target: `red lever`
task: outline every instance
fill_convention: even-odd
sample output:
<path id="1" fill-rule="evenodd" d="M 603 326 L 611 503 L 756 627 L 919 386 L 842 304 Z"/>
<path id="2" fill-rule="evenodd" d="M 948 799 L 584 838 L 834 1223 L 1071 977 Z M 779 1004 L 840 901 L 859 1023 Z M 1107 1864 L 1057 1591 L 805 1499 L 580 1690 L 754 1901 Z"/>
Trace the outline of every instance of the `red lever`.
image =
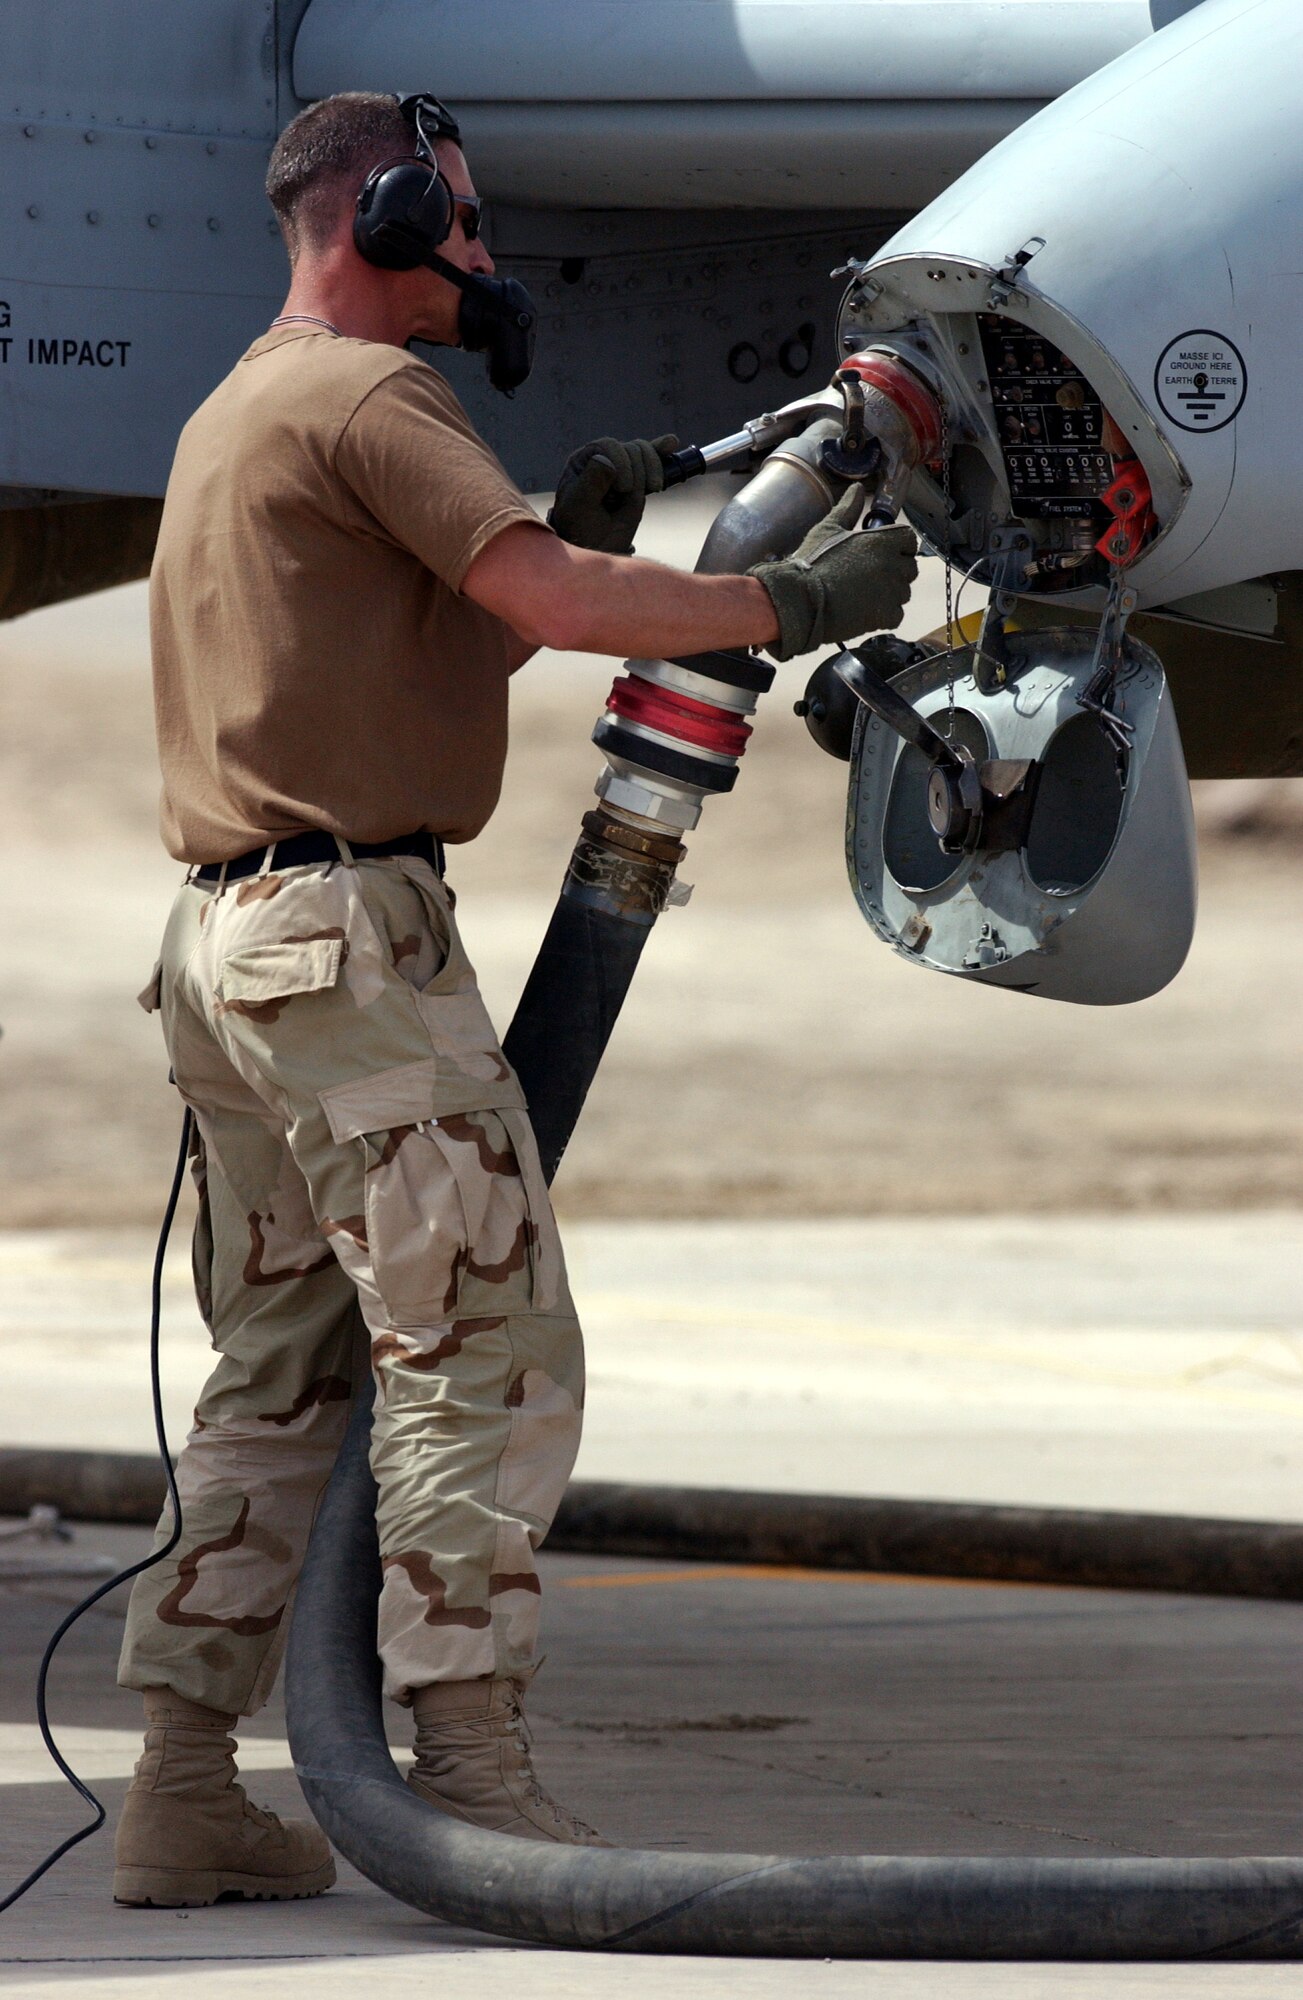
<path id="1" fill-rule="evenodd" d="M 1155 525 L 1150 482 L 1139 460 L 1134 458 L 1121 463 L 1113 480 L 1100 497 L 1114 518 L 1096 544 L 1096 551 L 1117 568 L 1125 567 L 1133 561 Z"/>

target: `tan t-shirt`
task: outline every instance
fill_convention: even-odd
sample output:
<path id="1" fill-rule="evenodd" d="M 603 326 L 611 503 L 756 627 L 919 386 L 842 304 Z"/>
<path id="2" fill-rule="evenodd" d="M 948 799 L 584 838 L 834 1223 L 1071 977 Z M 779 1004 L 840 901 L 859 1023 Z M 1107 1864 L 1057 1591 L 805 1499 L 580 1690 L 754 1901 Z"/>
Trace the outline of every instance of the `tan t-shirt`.
<path id="1" fill-rule="evenodd" d="M 189 421 L 181 435 L 166 497 L 151 584 L 152 645 L 165 845 L 188 863 L 227 860 L 285 834 L 319 827 L 357 841 L 382 841 L 424 828 L 455 841 L 474 837 L 496 806 L 507 745 L 508 630 L 457 591 L 472 560 L 506 526 L 537 517 L 472 426 L 446 381 L 423 362 L 397 348 L 293 325 L 261 337 Z"/>

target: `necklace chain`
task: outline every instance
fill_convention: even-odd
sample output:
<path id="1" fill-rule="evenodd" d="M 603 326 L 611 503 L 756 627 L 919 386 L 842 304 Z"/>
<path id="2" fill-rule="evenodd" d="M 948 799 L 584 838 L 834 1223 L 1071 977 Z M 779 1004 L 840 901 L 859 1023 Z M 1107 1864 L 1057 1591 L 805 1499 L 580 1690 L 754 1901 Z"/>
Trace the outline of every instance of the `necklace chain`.
<path id="1" fill-rule="evenodd" d="M 338 327 L 328 320 L 317 316 L 304 313 L 288 313 L 277 316 L 269 324 L 273 327 L 298 322 L 307 323 L 323 327 L 339 337 L 344 337 Z"/>

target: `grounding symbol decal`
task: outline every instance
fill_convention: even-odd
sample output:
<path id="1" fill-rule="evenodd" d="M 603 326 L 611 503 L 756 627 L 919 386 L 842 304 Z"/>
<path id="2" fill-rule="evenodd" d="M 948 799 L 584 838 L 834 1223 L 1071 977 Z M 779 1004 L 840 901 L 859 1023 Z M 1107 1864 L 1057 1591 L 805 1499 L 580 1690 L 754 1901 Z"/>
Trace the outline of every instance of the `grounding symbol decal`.
<path id="1" fill-rule="evenodd" d="M 1248 373 L 1238 348 L 1223 335 L 1208 329 L 1195 329 L 1178 336 L 1164 349 L 1155 369 L 1155 392 L 1160 408 L 1172 422 L 1187 432 L 1208 432 L 1221 429 L 1234 419 L 1244 402 Z"/>

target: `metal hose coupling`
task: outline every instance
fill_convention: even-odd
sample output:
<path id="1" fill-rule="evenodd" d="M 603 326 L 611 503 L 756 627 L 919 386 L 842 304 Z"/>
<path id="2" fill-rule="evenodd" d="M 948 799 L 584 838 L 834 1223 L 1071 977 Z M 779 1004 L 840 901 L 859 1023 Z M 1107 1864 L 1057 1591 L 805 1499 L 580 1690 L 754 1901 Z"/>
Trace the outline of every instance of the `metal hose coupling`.
<path id="1" fill-rule="evenodd" d="M 683 831 L 696 827 L 706 798 L 731 791 L 752 729 L 748 720 L 775 677 L 776 667 L 745 651 L 715 651 L 673 659 L 628 661 L 626 673 L 615 681 L 592 738 L 608 761 L 596 788 L 607 807 L 642 821 Z"/>
<path id="2" fill-rule="evenodd" d="M 562 897 L 627 922 L 650 928 L 670 899 L 676 869 L 687 851 L 674 833 L 636 825 L 627 818 L 608 811 L 594 810 L 585 814 L 563 885 Z"/>

